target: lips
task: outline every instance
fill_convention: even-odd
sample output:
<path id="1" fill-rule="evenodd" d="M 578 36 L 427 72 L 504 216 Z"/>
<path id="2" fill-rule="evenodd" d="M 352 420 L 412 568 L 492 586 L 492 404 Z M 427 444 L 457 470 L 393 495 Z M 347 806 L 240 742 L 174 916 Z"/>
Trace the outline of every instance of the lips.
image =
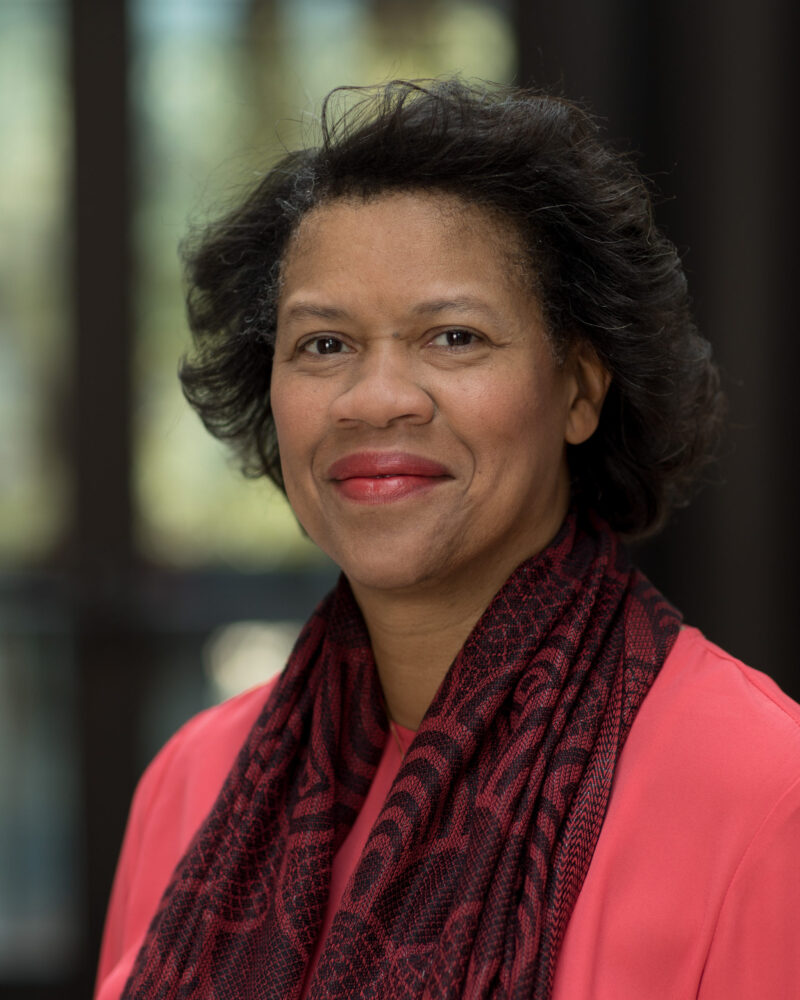
<path id="1" fill-rule="evenodd" d="M 440 463 L 422 456 L 401 452 L 364 452 L 343 457 L 332 464 L 328 471 L 327 476 L 339 494 L 350 500 L 373 504 L 390 502 L 428 491 L 453 478 L 448 469 Z"/>
<path id="2" fill-rule="evenodd" d="M 334 462 L 328 471 L 328 478 L 339 481 L 355 478 L 373 478 L 388 476 L 448 477 L 450 473 L 446 467 L 430 459 L 409 453 L 397 452 L 364 452 L 347 456 Z"/>

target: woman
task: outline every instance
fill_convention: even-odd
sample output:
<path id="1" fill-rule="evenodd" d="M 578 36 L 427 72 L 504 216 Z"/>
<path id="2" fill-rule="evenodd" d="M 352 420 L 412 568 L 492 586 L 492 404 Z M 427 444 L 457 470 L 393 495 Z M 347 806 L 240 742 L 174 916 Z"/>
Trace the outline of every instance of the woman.
<path id="1" fill-rule="evenodd" d="M 799 996 L 800 709 L 769 680 L 711 645 L 631 566 L 617 537 L 651 534 L 687 496 L 717 437 L 721 397 L 708 346 L 694 328 L 676 250 L 653 227 L 646 187 L 631 165 L 604 147 L 590 118 L 566 101 L 520 91 L 478 90 L 453 82 L 388 85 L 335 120 L 325 104 L 322 147 L 287 155 L 233 213 L 203 234 L 189 251 L 190 317 L 198 352 L 181 370 L 185 392 L 211 431 L 236 446 L 248 472 L 267 474 L 283 488 L 304 530 L 343 568 L 342 580 L 307 623 L 280 679 L 196 717 L 158 755 L 137 790 L 110 908 L 97 991 L 98 1000 L 125 997 L 429 997 L 684 998 Z"/>

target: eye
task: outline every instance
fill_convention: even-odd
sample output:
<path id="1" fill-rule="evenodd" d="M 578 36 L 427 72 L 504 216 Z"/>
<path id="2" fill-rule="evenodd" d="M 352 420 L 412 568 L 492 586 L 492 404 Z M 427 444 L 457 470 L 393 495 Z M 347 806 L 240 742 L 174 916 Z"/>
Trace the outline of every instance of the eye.
<path id="1" fill-rule="evenodd" d="M 458 348 L 471 346 L 480 340 L 479 336 L 468 329 L 460 328 L 453 328 L 443 331 L 435 336 L 430 343 L 436 346 L 441 346 L 451 348 Z"/>
<path id="2" fill-rule="evenodd" d="M 301 352 L 319 356 L 341 354 L 339 353 L 350 352 L 351 349 L 338 338 L 330 335 L 316 336 L 302 344 L 300 348 Z"/>

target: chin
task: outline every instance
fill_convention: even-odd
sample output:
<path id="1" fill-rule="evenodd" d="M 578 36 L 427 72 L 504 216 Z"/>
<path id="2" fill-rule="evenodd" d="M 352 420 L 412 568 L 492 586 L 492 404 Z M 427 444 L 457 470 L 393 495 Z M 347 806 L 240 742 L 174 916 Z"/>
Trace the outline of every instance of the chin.
<path id="1" fill-rule="evenodd" d="M 401 565 L 384 559 L 365 562 L 345 561 L 346 565 L 340 565 L 345 575 L 352 584 L 366 589 L 397 592 L 408 591 L 425 584 L 436 577 L 424 567 Z"/>
<path id="2" fill-rule="evenodd" d="M 349 573 L 344 573 L 355 592 L 368 592 L 398 595 L 414 592 L 417 581 L 405 577 L 378 574 L 365 576 L 363 575 L 355 576 Z"/>
<path id="3" fill-rule="evenodd" d="M 327 552 L 340 567 L 350 582 L 364 588 L 383 591 L 407 591 L 442 579 L 448 575 L 449 561 L 433 551 L 431 546 L 416 548 L 375 539 L 365 552 L 351 546 L 346 552 Z"/>

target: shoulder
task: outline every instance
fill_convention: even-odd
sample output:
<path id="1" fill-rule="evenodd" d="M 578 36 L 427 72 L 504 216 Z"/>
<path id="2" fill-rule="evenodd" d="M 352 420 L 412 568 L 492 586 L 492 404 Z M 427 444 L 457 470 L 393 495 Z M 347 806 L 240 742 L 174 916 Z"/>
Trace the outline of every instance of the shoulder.
<path id="1" fill-rule="evenodd" d="M 96 997 L 100 1000 L 118 996 L 161 897 L 174 870 L 212 806 L 249 732 L 262 710 L 277 681 L 273 680 L 194 716 L 169 740 L 147 768 L 135 790 L 106 919 L 98 976 Z"/>
<path id="2" fill-rule="evenodd" d="M 659 688 L 691 695 L 695 693 L 724 694 L 733 699 L 748 716 L 775 724 L 791 739 L 800 738 L 800 706 L 784 693 L 776 683 L 764 673 L 745 664 L 710 641 L 697 628 L 685 627 L 681 631 L 659 677 Z"/>
<path id="3" fill-rule="evenodd" d="M 196 714 L 180 728 L 162 748 L 145 771 L 135 793 L 131 819 L 135 818 L 137 811 L 160 799 L 169 802 L 172 817 L 180 819 L 180 825 L 195 828 L 213 803 L 240 749 L 277 682 L 276 678 Z"/>
<path id="4" fill-rule="evenodd" d="M 800 947 L 787 948 L 800 920 L 800 863 L 796 846 L 800 839 L 800 708 L 768 677 L 715 646 L 696 629 L 686 628 L 681 634 L 639 710 L 619 758 L 606 817 L 586 879 L 565 937 L 557 996 L 648 1000 L 664 996 L 726 1000 L 755 996 L 787 996 L 785 984 L 800 980 Z M 772 991 L 747 993 L 743 983 L 768 982 Z"/>
<path id="5" fill-rule="evenodd" d="M 729 796 L 740 802 L 746 789 L 753 809 L 764 807 L 796 780 L 800 771 L 800 706 L 787 696 L 768 676 L 748 666 L 710 642 L 695 628 L 683 629 L 637 716 L 623 755 L 634 758 L 642 754 L 653 767 L 658 763 L 667 781 L 683 777 L 691 785 L 698 785 L 717 802 Z"/>
<path id="6" fill-rule="evenodd" d="M 748 666 L 707 640 L 696 628 L 683 629 L 638 713 L 619 761 L 609 812 L 609 819 L 618 807 L 671 829 L 687 843 L 690 829 L 704 830 L 720 850 L 729 849 L 731 863 L 783 795 L 795 788 L 800 772 L 800 707 L 763 673 Z"/>
<path id="7" fill-rule="evenodd" d="M 676 755 L 669 765 L 673 787 L 682 788 L 685 799 L 681 812 L 685 826 L 684 839 L 700 835 L 709 845 L 709 875 L 693 877 L 696 890 L 706 890 L 703 900 L 709 927 L 699 997 L 710 1000 L 793 995 L 800 978 L 800 938 L 797 931 L 800 912 L 800 707 L 763 673 L 748 666 L 704 638 L 696 629 L 685 629 L 663 670 L 637 739 L 647 739 L 647 729 L 655 728 L 660 745 Z"/>
<path id="8" fill-rule="evenodd" d="M 252 726 L 279 678 L 275 677 L 196 714 L 180 727 L 165 745 L 160 754 L 176 753 L 209 741 L 223 746 L 232 739 L 238 738 L 243 728 Z"/>
<path id="9" fill-rule="evenodd" d="M 277 682 L 277 677 L 198 713 L 180 727 L 155 757 L 148 770 L 162 768 L 166 765 L 193 759 L 195 751 L 202 749 L 205 754 L 211 749 L 226 753 L 233 745 L 237 750 L 260 713 Z"/>

